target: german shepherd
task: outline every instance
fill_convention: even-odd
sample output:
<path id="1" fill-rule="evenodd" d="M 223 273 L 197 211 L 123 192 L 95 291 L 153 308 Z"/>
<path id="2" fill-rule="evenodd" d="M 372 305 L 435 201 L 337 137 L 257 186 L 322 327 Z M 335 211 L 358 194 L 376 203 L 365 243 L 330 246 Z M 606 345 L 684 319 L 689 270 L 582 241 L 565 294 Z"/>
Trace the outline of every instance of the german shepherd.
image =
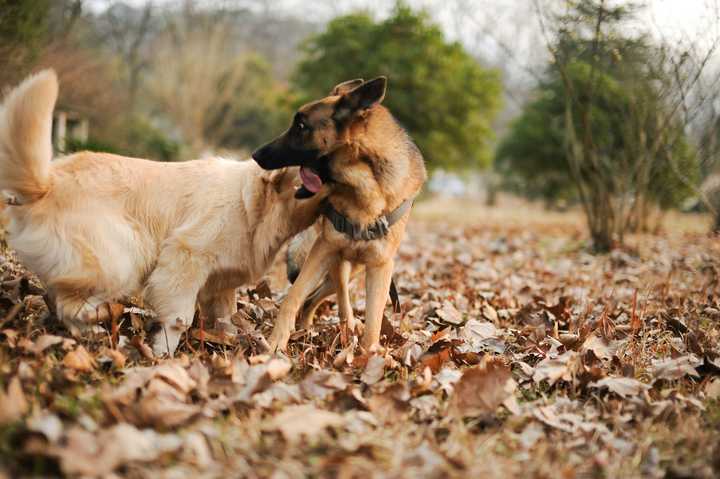
<path id="1" fill-rule="evenodd" d="M 210 319 L 236 312 L 235 287 L 255 282 L 266 272 L 281 246 L 290 238 L 316 221 L 323 193 L 307 201 L 293 198 L 299 185 L 297 168 L 267 172 L 251 161 L 211 159 L 178 163 L 163 163 L 100 153 L 82 152 L 53 160 L 51 140 L 52 113 L 59 89 L 55 72 L 45 70 L 25 81 L 8 95 L 0 109 L 0 192 L 6 199 L 0 210 L 6 227 L 8 242 L 23 263 L 41 279 L 48 289 L 49 304 L 74 335 L 81 333 L 89 323 L 99 322 L 108 311 L 104 304 L 130 295 L 143 294 L 157 314 L 161 330 L 152 341 L 155 354 L 174 352 L 184 331 L 191 325 L 197 302 Z"/>
<path id="2" fill-rule="evenodd" d="M 403 237 L 409 215 L 409 206 L 424 184 L 427 175 L 422 155 L 406 132 L 381 103 L 385 96 L 387 81 L 384 76 L 369 81 L 351 80 L 337 85 L 327 97 L 304 105 L 296 113 L 289 129 L 279 137 L 255 151 L 252 156 L 262 168 L 269 169 L 298 166 L 303 184 L 296 196 L 311 197 L 321 191 L 328 194 L 320 221 L 320 232 L 297 279 L 280 308 L 277 323 L 269 340 L 272 350 L 285 349 L 294 326 L 296 316 L 306 299 L 327 274 L 335 286 L 340 317 L 352 331 L 356 325 L 349 299 L 348 284 L 354 267 L 365 265 L 366 303 L 366 323 L 361 345 L 368 352 L 378 347 L 382 317 L 390 286 L 395 254 Z"/>

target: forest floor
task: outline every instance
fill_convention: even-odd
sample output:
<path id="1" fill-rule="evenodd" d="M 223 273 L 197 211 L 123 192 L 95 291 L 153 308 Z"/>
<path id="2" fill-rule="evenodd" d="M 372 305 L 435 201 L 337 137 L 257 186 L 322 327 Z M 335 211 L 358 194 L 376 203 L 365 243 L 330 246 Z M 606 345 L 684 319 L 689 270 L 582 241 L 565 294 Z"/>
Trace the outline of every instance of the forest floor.
<path id="1" fill-rule="evenodd" d="M 196 324 L 174 359 L 153 359 L 142 325 L 148 312 L 136 305 L 112 306 L 113 321 L 80 338 L 72 338 L 46 308 L 40 285 L 5 251 L 0 269 L 0 476 L 141 477 L 482 477 L 717 477 L 720 473 L 720 238 L 707 235 L 707 217 L 670 214 L 659 234 L 632 236 L 625 247 L 600 256 L 591 253 L 580 213 L 547 213 L 532 205 L 513 201 L 493 210 L 468 200 L 432 200 L 418 204 L 396 263 L 396 277 L 402 301 L 402 313 L 387 311 L 380 353 L 368 355 L 357 349 L 354 338 L 342 341 L 334 303 L 323 306 L 314 329 L 293 334 L 287 357 L 263 355 L 262 344 L 272 327 L 282 292 L 264 285 L 239 290 L 239 313 L 212 326 Z M 362 317 L 364 302 L 360 287 L 353 296 L 357 316 Z"/>

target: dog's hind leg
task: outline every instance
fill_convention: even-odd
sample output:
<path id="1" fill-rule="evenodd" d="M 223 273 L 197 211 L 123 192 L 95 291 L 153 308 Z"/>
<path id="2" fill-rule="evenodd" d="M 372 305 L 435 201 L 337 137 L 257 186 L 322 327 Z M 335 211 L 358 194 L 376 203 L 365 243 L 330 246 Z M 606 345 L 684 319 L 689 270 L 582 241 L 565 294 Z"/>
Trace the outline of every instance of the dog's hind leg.
<path id="1" fill-rule="evenodd" d="M 148 279 L 145 292 L 145 296 L 157 315 L 161 328 L 154 337 L 152 343 L 153 350 L 156 355 L 173 355 L 183 334 L 192 325 L 198 293 L 207 280 L 213 259 L 206 255 L 193 253 L 186 245 L 174 242 L 165 246 L 161 252 L 156 266 Z"/>
<path id="2" fill-rule="evenodd" d="M 200 292 L 198 297 L 200 308 L 202 313 L 209 322 L 206 326 L 209 327 L 216 319 L 230 316 L 237 312 L 237 300 L 235 288 L 228 288 L 216 290 L 206 285 Z"/>
<path id="3" fill-rule="evenodd" d="M 301 329 L 308 329 L 313 325 L 317 310 L 321 304 L 331 297 L 337 291 L 334 283 L 329 276 L 326 276 L 322 283 L 308 298 L 303 305 L 298 322 L 298 327 Z"/>
<path id="4" fill-rule="evenodd" d="M 304 305 L 300 316 L 299 327 L 303 329 L 309 328 L 313 324 L 317 309 L 326 299 L 337 293 L 337 302 L 339 315 L 341 322 L 346 323 L 350 330 L 355 330 L 357 324 L 353 314 L 352 305 L 350 299 L 350 282 L 356 278 L 361 271 L 361 266 L 342 260 L 330 270 L 330 274 L 326 276 L 320 287 L 312 293 Z"/>
<path id="5" fill-rule="evenodd" d="M 388 298 L 394 263 L 392 259 L 382 264 L 370 266 L 366 266 L 366 299 L 365 330 L 362 340 L 362 345 L 365 350 L 369 352 L 379 344 L 380 334 L 384 309 Z"/>

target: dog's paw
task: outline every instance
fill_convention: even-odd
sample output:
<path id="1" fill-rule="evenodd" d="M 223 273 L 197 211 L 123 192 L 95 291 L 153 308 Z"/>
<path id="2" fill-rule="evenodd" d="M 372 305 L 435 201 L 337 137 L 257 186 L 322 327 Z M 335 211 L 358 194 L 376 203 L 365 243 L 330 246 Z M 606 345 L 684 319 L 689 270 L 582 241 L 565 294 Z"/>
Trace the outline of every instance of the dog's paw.
<path id="1" fill-rule="evenodd" d="M 58 317 L 66 326 L 73 336 L 77 337 L 86 333 L 96 324 L 109 320 L 112 316 L 111 304 L 97 297 L 90 297 L 88 298 L 70 299 L 66 298 L 58 300 L 55 306 L 55 310 Z"/>
<path id="2" fill-rule="evenodd" d="M 156 357 L 161 357 L 165 356 L 172 357 L 178 346 L 181 338 L 184 331 L 173 327 L 162 326 L 154 335 L 152 341 L 152 348 L 153 352 Z"/>

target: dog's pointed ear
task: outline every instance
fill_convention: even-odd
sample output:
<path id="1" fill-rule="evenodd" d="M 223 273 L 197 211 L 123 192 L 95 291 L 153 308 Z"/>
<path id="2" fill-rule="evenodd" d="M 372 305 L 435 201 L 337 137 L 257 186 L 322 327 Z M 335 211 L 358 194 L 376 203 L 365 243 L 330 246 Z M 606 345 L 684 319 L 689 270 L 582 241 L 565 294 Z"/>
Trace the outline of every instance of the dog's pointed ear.
<path id="1" fill-rule="evenodd" d="M 352 79 L 354 80 L 349 80 L 341 83 L 335 86 L 331 91 L 330 96 L 339 96 L 343 95 L 356 88 L 364 83 L 364 79 Z"/>
<path id="2" fill-rule="evenodd" d="M 382 102 L 384 98 L 387 86 L 387 78 L 383 76 L 368 81 L 342 95 L 336 106 L 334 117 L 339 121 L 343 121 L 358 113 L 363 112 Z"/>

